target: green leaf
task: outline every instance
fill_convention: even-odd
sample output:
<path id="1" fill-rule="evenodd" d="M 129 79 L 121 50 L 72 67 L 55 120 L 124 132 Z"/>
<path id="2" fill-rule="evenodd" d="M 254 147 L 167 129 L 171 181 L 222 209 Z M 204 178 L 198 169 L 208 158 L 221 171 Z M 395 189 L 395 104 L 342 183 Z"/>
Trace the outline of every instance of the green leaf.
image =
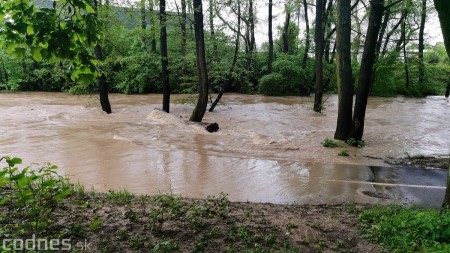
<path id="1" fill-rule="evenodd" d="M 13 157 L 15 158 L 11 159 L 11 161 L 14 165 L 21 164 L 22 164 L 22 159 L 21 158 Z"/>
<path id="2" fill-rule="evenodd" d="M 20 60 L 24 59 L 24 58 L 26 54 L 26 49 L 24 48 L 15 48 L 15 50 L 14 55 Z"/>
<path id="3" fill-rule="evenodd" d="M 9 197 L 7 197 L 0 199 L 0 205 L 4 205 L 6 203 L 11 200 L 11 197 L 7 196 Z"/>
<path id="4" fill-rule="evenodd" d="M 16 46 L 16 44 L 12 42 L 7 42 L 6 45 L 6 51 L 8 54 L 12 54 L 15 50 Z"/>
<path id="5" fill-rule="evenodd" d="M 55 180 L 54 179 L 50 179 L 45 181 L 41 184 L 44 186 L 48 186 L 46 187 L 50 186 L 53 186 L 55 184 Z"/>
<path id="6" fill-rule="evenodd" d="M 89 13 L 95 13 L 95 11 L 93 7 L 89 4 L 87 4 L 86 7 L 86 11 Z"/>
<path id="7" fill-rule="evenodd" d="M 34 27 L 30 25 L 27 27 L 27 34 L 29 35 L 33 35 L 34 33 Z"/>
<path id="8" fill-rule="evenodd" d="M 32 47 L 31 49 L 31 53 L 34 60 L 39 62 L 42 61 L 42 56 L 41 52 L 42 48 L 38 47 Z"/>
<path id="9" fill-rule="evenodd" d="M 67 189 L 65 190 L 60 193 L 56 195 L 55 194 L 55 199 L 58 201 L 62 201 L 64 199 L 70 194 L 72 193 L 72 190 L 71 189 Z"/>
<path id="10" fill-rule="evenodd" d="M 29 182 L 30 182 L 29 178 L 25 177 L 23 177 L 19 179 L 18 182 L 18 186 L 21 188 L 26 188 L 24 187 L 28 186 Z"/>

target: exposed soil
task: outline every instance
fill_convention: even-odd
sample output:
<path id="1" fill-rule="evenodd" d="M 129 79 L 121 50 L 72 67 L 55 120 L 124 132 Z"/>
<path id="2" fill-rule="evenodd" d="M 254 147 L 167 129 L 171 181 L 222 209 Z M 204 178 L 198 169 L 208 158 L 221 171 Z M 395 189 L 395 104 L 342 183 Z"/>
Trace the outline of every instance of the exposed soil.
<path id="1" fill-rule="evenodd" d="M 72 246 L 86 241 L 89 248 L 84 252 L 291 252 L 384 252 L 380 247 L 362 238 L 358 226 L 358 214 L 364 206 L 346 205 L 332 205 L 310 206 L 240 203 L 231 203 L 223 196 L 201 200 L 186 199 L 164 195 L 152 197 L 117 194 L 88 193 L 82 196 L 74 196 L 64 203 L 57 206 L 46 218 L 50 222 L 38 233 L 34 232 L 37 238 L 70 238 Z M 20 223 L 20 215 L 6 206 L 0 206 L 0 214 L 5 211 L 15 215 L 0 216 L 1 223 Z M 18 235 L 24 239 L 31 238 L 31 232 Z"/>

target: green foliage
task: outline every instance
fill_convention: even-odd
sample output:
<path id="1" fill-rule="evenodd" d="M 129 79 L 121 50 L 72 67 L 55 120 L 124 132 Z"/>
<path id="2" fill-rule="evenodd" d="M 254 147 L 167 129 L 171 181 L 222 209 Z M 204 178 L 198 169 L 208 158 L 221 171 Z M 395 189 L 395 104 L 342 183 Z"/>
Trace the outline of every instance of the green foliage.
<path id="1" fill-rule="evenodd" d="M 360 223 L 364 230 L 363 235 L 367 238 L 371 239 L 381 244 L 394 252 L 450 252 L 450 212 L 447 210 L 442 211 L 430 209 L 425 209 L 407 208 L 399 206 L 389 206 L 385 207 L 379 206 L 363 211 L 360 215 Z"/>
<path id="2" fill-rule="evenodd" d="M 351 146 L 352 146 L 356 147 L 361 148 L 365 146 L 365 141 L 363 140 L 355 140 L 354 138 L 350 138 L 345 142 L 348 144 Z"/>
<path id="3" fill-rule="evenodd" d="M 301 60 L 297 57 L 286 55 L 281 55 L 278 60 L 273 63 L 273 73 L 262 77 L 259 82 L 260 84 L 259 88 L 259 92 L 265 95 L 271 96 L 292 95 L 309 95 L 312 88 L 307 80 L 304 70 L 300 67 L 299 60 Z"/>
<path id="4" fill-rule="evenodd" d="M 58 166 L 47 164 L 37 169 L 27 167 L 20 169 L 16 166 L 21 164 L 22 160 L 19 158 L 1 157 L 0 161 L 4 160 L 8 165 L 0 170 L 0 201 L 0 205 L 13 205 L 18 207 L 17 214 L 20 215 L 30 222 L 28 226 L 38 230 L 41 226 L 45 226 L 46 217 L 53 209 L 57 202 L 62 201 L 73 192 L 73 187 L 68 183 L 68 179 L 64 177 L 58 176 L 56 172 Z"/>
<path id="5" fill-rule="evenodd" d="M 338 146 L 336 142 L 334 140 L 326 138 L 321 144 L 325 147 L 329 148 L 333 148 Z"/>
<path id="6" fill-rule="evenodd" d="M 1 41 L 1 45 L 5 47 L 5 52 L 16 57 L 19 61 L 24 59 L 29 51 L 33 60 L 39 62 L 45 59 L 46 60 L 54 61 L 64 59 L 68 60 L 73 67 L 71 78 L 80 83 L 90 83 L 98 73 L 96 69 L 96 61 L 92 53 L 92 48 L 102 41 L 102 27 L 96 16 L 96 11 L 90 0 L 69 1 L 65 0 L 54 1 L 56 5 L 53 8 L 37 7 L 35 1 L 23 0 L 12 0 L 0 2 L 0 22 L 4 22 L 2 26 Z"/>
<path id="7" fill-rule="evenodd" d="M 338 156 L 347 156 L 345 157 L 349 156 L 349 155 L 348 151 L 344 149 L 345 150 L 341 150 L 338 154 Z"/>

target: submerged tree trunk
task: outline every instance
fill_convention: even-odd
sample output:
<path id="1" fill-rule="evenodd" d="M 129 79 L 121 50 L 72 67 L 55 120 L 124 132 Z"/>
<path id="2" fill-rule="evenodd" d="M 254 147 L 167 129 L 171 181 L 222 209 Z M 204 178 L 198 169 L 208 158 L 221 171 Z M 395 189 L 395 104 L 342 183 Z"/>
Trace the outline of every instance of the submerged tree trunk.
<path id="1" fill-rule="evenodd" d="M 237 30 L 236 34 L 235 47 L 232 64 L 229 71 L 226 79 L 218 95 L 212 104 L 208 112 L 212 112 L 217 105 L 223 95 L 229 87 L 232 81 L 232 75 L 237 62 L 238 54 L 239 50 L 240 32 L 241 15 L 240 10 L 240 0 L 236 0 L 238 5 L 237 12 L 238 10 L 237 21 Z"/>
<path id="2" fill-rule="evenodd" d="M 272 73 L 273 63 L 273 44 L 272 25 L 272 20 L 273 18 L 272 13 L 272 9 L 273 3 L 272 5 L 272 0 L 269 0 L 268 11 L 269 12 L 268 17 L 268 27 L 269 45 L 268 66 L 268 73 Z"/>
<path id="3" fill-rule="evenodd" d="M 199 76 L 199 95 L 196 106 L 190 118 L 190 121 L 201 122 L 206 111 L 207 104 L 208 100 L 208 77 L 206 65 L 205 48 L 204 38 L 203 19 L 202 0 L 193 0 L 194 18 L 194 25 L 196 45 L 197 65 Z"/>
<path id="4" fill-rule="evenodd" d="M 99 79 L 98 78 L 99 86 L 99 93 L 102 110 L 108 114 L 112 113 L 111 107 L 108 94 L 108 85 L 106 81 L 106 77 L 104 73 L 101 73 Z M 103 55 L 102 48 L 100 44 L 97 44 L 94 48 L 94 54 L 95 58 L 99 61 L 103 61 Z M 98 1 L 94 0 L 94 5 L 97 10 L 98 7 Z"/>
<path id="5" fill-rule="evenodd" d="M 426 20 L 426 18 L 427 0 L 422 0 L 421 18 L 419 30 L 418 52 L 419 66 L 419 84 L 423 86 L 424 80 L 424 74 L 425 70 L 424 61 L 424 32 Z"/>
<path id="6" fill-rule="evenodd" d="M 351 130 L 352 122 L 353 89 L 352 78 L 351 55 L 351 0 L 338 0 L 337 5 L 337 32 L 336 36 L 337 44 L 337 75 L 338 95 L 339 97 L 337 125 L 334 138 L 340 140 L 346 140 Z"/>
<path id="7" fill-rule="evenodd" d="M 322 110 L 323 84 L 323 59 L 324 37 L 323 17 L 324 7 L 324 0 L 316 0 L 316 14 L 315 37 L 315 90 L 314 107 L 314 111 L 320 113 Z"/>
<path id="8" fill-rule="evenodd" d="M 378 35 L 379 33 L 384 10 L 384 0 L 373 0 L 369 18 L 369 22 L 367 30 L 359 75 L 358 88 L 355 101 L 354 112 L 352 123 L 352 129 L 349 137 L 353 138 L 356 140 L 361 140 L 364 132 L 364 123 L 367 104 L 373 71 L 373 67 L 375 60 L 375 53 Z"/>
<path id="9" fill-rule="evenodd" d="M 163 110 L 169 114 L 170 108 L 170 86 L 169 82 L 168 59 L 167 39 L 166 18 L 166 13 L 165 9 L 166 5 L 165 0 L 160 0 L 160 40 L 161 62 L 161 71 L 162 69 L 161 75 L 163 87 Z"/>
<path id="10" fill-rule="evenodd" d="M 307 1 L 305 0 L 303 0 L 304 9 L 305 21 L 305 27 L 306 25 L 305 31 L 306 35 L 305 42 L 305 50 L 303 55 L 302 64 L 302 68 L 305 69 L 307 64 L 308 55 L 310 46 L 310 31 L 308 15 L 308 8 Z"/>

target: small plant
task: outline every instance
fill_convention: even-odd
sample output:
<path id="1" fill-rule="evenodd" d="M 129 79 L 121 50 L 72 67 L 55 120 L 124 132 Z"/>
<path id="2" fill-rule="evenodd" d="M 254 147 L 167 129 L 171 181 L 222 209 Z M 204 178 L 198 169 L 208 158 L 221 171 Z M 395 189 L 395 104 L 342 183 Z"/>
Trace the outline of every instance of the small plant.
<path id="1" fill-rule="evenodd" d="M 130 204 L 134 197 L 135 196 L 125 189 L 124 190 L 118 191 L 109 190 L 107 194 L 107 199 L 117 204 Z"/>
<path id="2" fill-rule="evenodd" d="M 351 138 L 346 141 L 350 146 L 352 146 L 356 147 L 361 148 L 365 146 L 365 141 L 363 140 L 356 140 L 353 138 Z"/>
<path id="3" fill-rule="evenodd" d="M 294 223 L 296 222 L 289 221 L 287 225 L 288 229 L 293 229 L 298 228 L 298 224 Z"/>
<path id="4" fill-rule="evenodd" d="M 90 222 L 89 227 L 91 231 L 97 231 L 103 223 L 104 220 L 101 218 L 96 218 L 98 219 L 94 219 Z"/>
<path id="5" fill-rule="evenodd" d="M 328 148 L 332 148 L 337 147 L 337 143 L 334 140 L 326 138 L 322 143 L 323 146 Z"/>
<path id="6" fill-rule="evenodd" d="M 156 243 L 156 245 L 152 248 L 151 252 L 153 253 L 166 252 L 174 252 L 179 249 L 178 245 L 170 240 L 161 240 Z"/>
<path id="7" fill-rule="evenodd" d="M 338 154 L 338 156 L 347 156 L 345 157 L 349 156 L 349 155 L 348 151 L 344 149 L 345 150 L 341 150 Z"/>

